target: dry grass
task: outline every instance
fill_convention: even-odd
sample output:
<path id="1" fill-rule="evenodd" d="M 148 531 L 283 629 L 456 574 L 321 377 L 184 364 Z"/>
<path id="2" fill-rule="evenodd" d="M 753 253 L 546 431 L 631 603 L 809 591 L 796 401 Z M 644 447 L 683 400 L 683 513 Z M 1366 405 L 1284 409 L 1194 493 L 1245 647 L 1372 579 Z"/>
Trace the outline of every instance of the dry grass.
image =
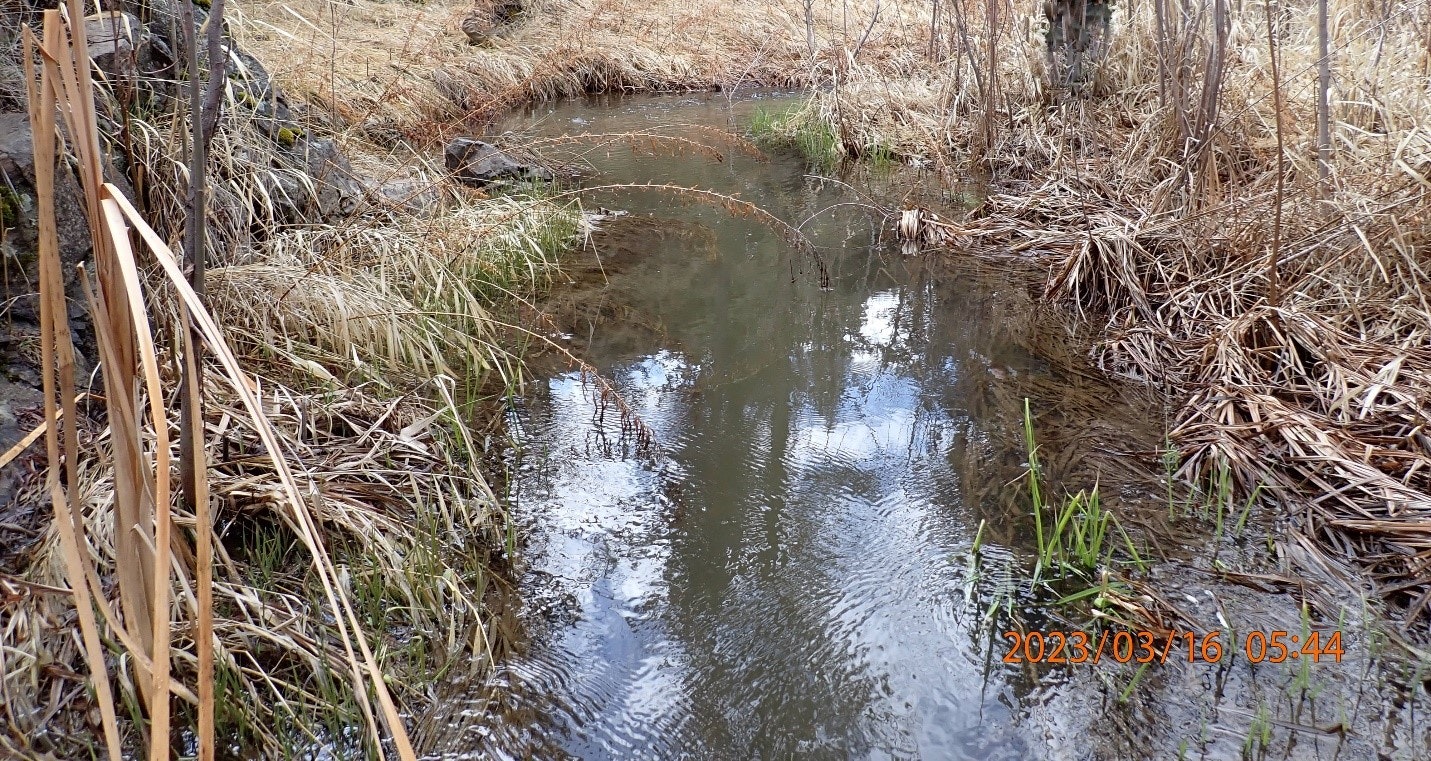
<path id="1" fill-rule="evenodd" d="M 48 397 L 60 399 L 30 441 L 66 430 L 65 468 L 46 468 L 39 454 L 6 453 L 5 466 L 33 469 L 22 503 L 54 502 L 56 519 L 5 579 L 0 654 L 7 733 L 0 734 L 0 754 L 85 756 L 102 716 L 110 753 L 163 755 L 172 692 L 173 726 L 187 733 L 216 707 L 220 742 L 268 757 L 288 757 L 320 744 L 345 757 L 386 750 L 410 758 L 396 706 L 420 705 L 439 673 L 489 668 L 510 635 L 502 623 L 503 581 L 514 545 L 506 515 L 483 476 L 466 400 L 477 391 L 520 383 L 518 364 L 487 310 L 511 295 L 527 295 L 547 282 L 556 252 L 576 230 L 576 212 L 538 198 L 498 198 L 447 190 L 444 208 L 429 216 L 408 215 L 368 198 L 355 216 L 325 225 L 315 218 L 317 188 L 279 160 L 283 148 L 231 95 L 214 146 L 207 309 L 198 309 L 163 240 L 179 236 L 186 180 L 179 145 L 185 122 L 172 114 L 132 114 L 128 147 L 146 171 L 143 195 L 157 235 L 101 181 L 95 125 L 115 112 L 115 93 L 98 87 L 99 108 L 75 105 L 67 131 L 83 168 L 100 266 L 92 311 L 102 346 L 104 393 L 75 394 L 66 328 L 47 328 L 46 362 L 61 378 Z M 203 388 L 202 449 L 214 520 L 183 507 L 165 475 L 180 460 L 176 389 L 188 357 L 188 314 L 204 320 L 210 365 Z M 129 252 L 128 226 L 146 232 L 136 269 L 119 278 L 107 242 Z M 357 166 L 392 167 L 395 157 L 352 135 L 338 135 L 356 150 Z M 298 218 L 282 216 L 279 191 L 300 202 Z M 199 643 L 195 621 L 213 629 L 211 656 Z M 195 583 L 213 571 L 213 607 Z M 89 603 L 68 590 L 88 590 L 102 616 L 95 622 Z M 217 694 L 206 697 L 209 657 Z M 124 553 L 147 557 L 142 574 Z M 217 555 L 206 562 L 205 536 Z"/>
<path id="2" fill-rule="evenodd" d="M 310 225 L 281 231 L 265 242 L 263 261 L 226 266 L 211 273 L 210 293 L 214 309 L 225 317 L 225 326 L 256 356 L 267 355 L 279 365 L 299 366 L 320 382 L 374 382 L 399 389 L 417 379 L 445 375 L 478 381 L 495 376 L 503 386 L 519 379 L 518 359 L 507 352 L 489 319 L 488 309 L 508 296 L 523 296 L 545 284 L 556 262 L 552 255 L 575 231 L 575 213 L 543 200 L 499 199 L 460 205 L 431 217 L 375 215 L 334 225 Z"/>
<path id="3" fill-rule="evenodd" d="M 1159 46 L 1154 4 L 1118 7 L 1106 53 L 1075 93 L 1049 89 L 1043 38 L 1018 21 L 1033 15 L 1032 3 L 1000 4 L 1015 23 L 1000 28 L 992 78 L 982 56 L 989 35 L 980 10 L 966 20 L 973 56 L 960 53 L 964 37 L 949 20 L 951 54 L 912 80 L 887 67 L 871 66 L 819 100 L 824 118 L 855 144 L 883 143 L 955 177 L 970 171 L 988 178 L 993 190 L 983 204 L 961 221 L 929 223 L 923 235 L 988 254 L 1039 257 L 1051 266 L 1047 293 L 1108 324 L 1092 358 L 1107 371 L 1164 387 L 1184 404 L 1171 428 L 1187 477 L 1200 476 L 1228 461 L 1244 491 L 1262 484 L 1291 521 L 1333 554 L 1358 560 L 1409 623 L 1426 616 L 1431 595 L 1431 438 L 1427 434 L 1431 361 L 1426 195 L 1431 186 L 1431 100 L 1425 32 L 1431 13 L 1424 4 L 1331 1 L 1333 164 L 1323 200 L 1316 166 L 1316 40 L 1314 2 L 1272 9 L 1280 67 L 1280 97 L 1275 97 L 1264 7 L 1254 3 L 1231 13 L 1219 108 L 1208 120 L 1198 101 L 1208 74 L 1209 25 L 1189 25 L 1167 45 Z M 1285 175 L 1279 189 L 1276 103 L 1281 100 Z M 979 77 L 999 96 L 991 106 L 980 93 Z"/>
<path id="4" fill-rule="evenodd" d="M 1230 21 L 1218 112 L 1201 107 L 1208 25 L 1182 24 L 1161 44 L 1152 3 L 1115 14 L 1114 33 L 1077 93 L 1051 88 L 1041 12 L 1032 0 L 978 4 L 905 0 L 815 1 L 807 22 L 802 1 L 542 0 L 488 46 L 468 46 L 458 27 L 467 2 L 240 1 L 230 10 L 236 35 L 292 96 L 308 101 L 310 130 L 335 137 L 373 177 L 414 160 L 445 137 L 523 101 L 602 90 L 673 90 L 749 84 L 822 86 L 807 116 L 834 130 L 838 152 L 854 156 L 875 148 L 920 161 L 955 183 L 980 174 L 994 189 L 977 211 L 955 222 L 905 213 L 910 233 L 990 255 L 1036 256 L 1050 265 L 1048 292 L 1109 326 L 1093 357 L 1106 371 L 1161 385 L 1186 402 L 1173 429 L 1188 477 L 1228 463 L 1245 489 L 1261 483 L 1322 546 L 1360 560 L 1415 620 L 1431 602 L 1431 440 L 1425 391 L 1431 381 L 1425 199 L 1431 173 L 1425 4 L 1333 0 L 1335 162 L 1326 201 L 1315 190 L 1315 39 L 1304 3 L 1277 11 L 1286 173 L 1278 194 L 1275 102 L 1261 5 L 1243 5 Z M 246 364 L 237 384 L 206 384 L 206 453 L 216 505 L 215 661 L 222 729 L 273 756 L 307 743 L 339 741 L 364 712 L 336 616 L 317 615 L 329 593 L 350 600 L 354 619 L 373 636 L 375 661 L 390 674 L 489 664 L 497 634 L 485 612 L 507 527 L 488 486 L 472 474 L 476 454 L 452 377 L 515 378 L 487 310 L 497 295 L 539 287 L 550 264 L 542 253 L 569 231 L 570 218 L 539 202 L 488 202 L 469 196 L 433 219 L 398 216 L 369 200 L 355 218 L 337 226 L 280 217 L 274 192 L 314 192 L 271 160 L 280 149 L 231 102 L 216 143 L 210 296 L 215 317 Z M 87 696 L 59 541 L 54 529 L 33 550 L 25 578 L 5 581 L 4 690 L 9 750 L 33 753 L 81 734 Z M 105 576 L 114 567 L 112 430 L 79 423 L 84 448 L 66 495 L 83 517 L 86 555 Z M 134 125 L 132 146 L 154 181 L 143 190 L 157 227 L 176 222 L 184 179 L 175 141 L 183 126 L 155 117 Z M 192 633 L 179 629 L 172 643 L 174 678 L 191 682 L 197 666 Z M 112 657 L 121 703 L 140 710 L 134 660 Z M 160 343 L 180 334 L 172 297 L 150 302 Z M 170 589 L 175 618 L 190 619 L 198 599 L 182 575 Z M 163 389 L 177 385 L 177 355 L 159 351 L 154 369 Z M 137 436 L 151 456 L 178 432 L 147 427 Z M 399 703 L 425 699 L 420 677 L 396 687 Z M 1269 300 L 1269 256 L 1277 240 L 1279 298 Z M 197 518 L 175 508 L 173 526 L 187 536 Z M 16 97 L 8 69 L 3 98 Z"/>
<path id="5" fill-rule="evenodd" d="M 545 259 L 574 228 L 574 215 L 546 202 L 504 200 L 468 205 L 429 219 L 359 220 L 338 226 L 294 228 L 267 240 L 258 261 L 211 268 L 207 303 L 244 361 L 246 382 L 262 405 L 261 424 L 243 406 L 239 395 L 211 372 L 204 393 L 209 489 L 219 510 L 215 534 L 215 650 L 221 737 L 280 758 L 316 741 L 358 754 L 366 742 L 348 729 L 364 722 L 350 680 L 339 617 L 328 615 L 315 562 L 321 556 L 352 609 L 401 705 L 421 706 L 436 675 L 453 670 L 482 672 L 507 645 L 500 618 L 511 540 L 506 514 L 481 475 L 481 452 L 466 424 L 471 412 L 459 399 L 484 382 L 518 382 L 519 369 L 484 311 L 503 293 L 527 291 L 543 283 L 553 262 Z M 34 595 L 13 602 L 3 639 L 10 655 L 5 685 L 14 749 L 75 751 L 65 740 L 78 713 L 57 711 L 79 697 L 67 675 L 79 656 L 66 616 L 73 603 L 64 596 Z M 104 579 L 115 571 L 113 433 L 97 425 L 81 431 L 78 486 L 91 555 Z M 50 533 L 33 548 L 25 581 L 45 587 L 64 587 L 56 536 Z M 174 639 L 175 676 L 192 683 L 192 635 Z M 172 301 L 157 296 L 150 309 L 167 324 L 161 335 L 180 335 Z M 259 440 L 263 430 L 274 436 L 291 475 L 280 473 Z M 174 590 L 180 618 L 191 618 L 195 596 L 186 581 Z M 120 697 L 137 706 L 134 681 L 120 661 Z M 163 386 L 177 386 L 178 366 L 160 357 Z M 192 529 L 195 517 L 176 506 L 174 524 Z M 151 426 L 140 432 L 146 451 L 159 445 Z"/>
<path id="6" fill-rule="evenodd" d="M 326 605 L 307 552 L 318 551 L 335 570 L 385 673 L 391 675 L 401 704 L 422 704 L 432 677 L 445 670 L 485 670 L 505 645 L 490 603 L 502 599 L 502 573 L 510 548 L 506 515 L 480 474 L 480 454 L 464 422 L 470 412 L 457 401 L 459 382 L 431 371 L 434 358 L 453 365 L 466 354 L 484 363 L 512 361 L 479 335 L 465 336 L 458 324 L 475 324 L 481 315 L 463 314 L 464 323 L 414 307 L 422 292 L 406 280 L 406 294 L 386 304 L 384 288 L 364 278 L 331 274 L 284 281 L 284 266 L 272 263 L 212 269 L 210 304 L 245 357 L 249 380 L 298 487 L 290 493 L 259 443 L 259 428 L 232 389 L 213 381 L 204 388 L 210 490 L 219 509 L 215 636 L 222 736 L 279 757 L 296 752 L 309 739 L 357 752 L 364 742 L 344 738 L 344 729 L 363 723 L 347 681 L 348 665 L 334 617 L 319 613 Z M 68 622 L 73 604 L 67 596 L 38 594 L 8 600 L 5 632 L 7 713 L 17 733 L 8 739 L 14 749 L 76 751 L 65 739 L 85 736 L 69 723 L 82 713 L 57 711 L 83 695 L 70 680 L 79 655 Z M 77 493 L 92 556 L 103 579 L 115 570 L 113 446 L 107 427 L 81 429 Z M 24 581 L 44 588 L 66 586 L 55 533 L 50 533 L 32 549 Z M 173 641 L 176 676 L 192 683 L 192 635 Z M 175 589 L 182 618 L 191 618 L 195 597 L 187 582 Z M 137 706 L 135 683 L 120 661 L 120 697 Z M 374 322 L 390 331 L 391 344 L 373 344 L 367 331 Z M 162 366 L 163 386 L 177 386 L 178 367 Z M 173 521 L 192 530 L 194 517 L 176 506 Z M 378 309 L 367 315 L 335 314 L 340 305 Z M 415 337 L 425 329 L 446 343 L 430 346 Z M 141 435 L 146 451 L 156 447 L 152 426 Z M 311 525 L 294 520 L 295 511 L 312 515 Z M 305 549 L 302 536 L 322 537 Z"/>
<path id="7" fill-rule="evenodd" d="M 349 5 L 319 0 L 241 0 L 235 10 L 239 40 L 273 68 L 276 78 L 291 91 L 327 107 L 365 135 L 408 137 L 421 144 L 434 135 L 464 129 L 461 117 L 489 118 L 526 101 L 597 92 L 690 90 L 743 85 L 795 86 L 815 84 L 828 76 L 829 56 L 847 31 L 853 44 L 864 28 L 858 25 L 875 3 L 871 0 L 850 0 L 848 17 L 838 3 L 820 2 L 816 11 L 817 49 L 811 59 L 800 0 L 696 0 L 689 2 L 618 0 L 534 0 L 517 23 L 484 46 L 470 46 L 457 26 L 473 4 L 468 0 L 437 0 L 422 3 L 357 1 Z M 894 47 L 903 38 L 882 33 L 868 43 L 864 56 L 901 57 Z M 903 18 L 912 35 L 918 22 L 912 13 Z M 883 6 L 914 6 L 910 3 L 887 3 Z"/>

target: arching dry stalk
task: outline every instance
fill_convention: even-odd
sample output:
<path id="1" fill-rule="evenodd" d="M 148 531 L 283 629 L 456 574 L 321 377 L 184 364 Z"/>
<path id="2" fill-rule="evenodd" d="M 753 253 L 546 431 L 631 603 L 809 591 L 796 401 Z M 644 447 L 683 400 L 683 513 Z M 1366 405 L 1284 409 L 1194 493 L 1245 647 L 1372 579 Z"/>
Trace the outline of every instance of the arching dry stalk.
<path id="1" fill-rule="evenodd" d="M 537 152 L 544 148 L 563 145 L 596 143 L 592 150 L 619 144 L 648 148 L 653 152 L 663 152 L 673 155 L 697 154 L 723 163 L 725 156 L 721 151 L 707 144 L 693 139 L 647 131 L 633 131 L 616 133 L 583 133 L 539 138 L 523 142 L 522 147 Z"/>
<path id="2" fill-rule="evenodd" d="M 578 370 L 583 384 L 596 386 L 597 392 L 596 417 L 593 421 L 593 429 L 598 436 L 604 437 L 604 421 L 605 411 L 608 406 L 616 407 L 619 417 L 622 443 L 630 442 L 638 456 L 650 457 L 659 453 L 659 443 L 654 432 L 626 401 L 612 383 L 598 369 L 546 335 L 526 327 L 505 322 L 493 322 L 501 327 L 535 339 L 560 354 L 567 363 Z M 535 312 L 536 319 L 552 331 L 559 330 L 550 316 L 525 300 L 523 304 Z"/>
<path id="3" fill-rule="evenodd" d="M 548 197 L 552 200 L 589 193 L 605 192 L 657 191 L 678 197 L 712 204 L 723 209 L 734 216 L 749 216 L 767 225 L 782 235 L 786 242 L 800 252 L 809 256 L 817 267 L 820 287 L 829 287 L 830 277 L 825 261 L 813 243 L 796 227 L 755 204 L 731 195 L 712 190 L 662 183 L 625 183 L 588 186 L 560 193 Z"/>
<path id="4" fill-rule="evenodd" d="M 595 142 L 605 144 L 623 143 L 646 144 L 658 147 L 670 147 L 678 153 L 682 149 L 720 161 L 724 160 L 724 154 L 713 146 L 688 137 L 668 133 L 676 130 L 704 135 L 712 140 L 728 144 L 742 154 L 761 161 L 768 160 L 766 154 L 756 145 L 747 138 L 737 133 L 704 125 L 680 124 L 668 124 L 641 130 L 610 133 L 582 133 L 543 137 L 522 141 L 522 147 L 537 150 L 546 146 Z"/>
<path id="5" fill-rule="evenodd" d="M 755 143 L 745 136 L 735 131 L 720 129 L 709 125 L 680 123 L 658 125 L 652 129 L 662 130 L 676 130 L 704 135 L 714 141 L 729 144 L 740 153 L 748 157 L 761 161 L 768 161 L 768 156 Z"/>

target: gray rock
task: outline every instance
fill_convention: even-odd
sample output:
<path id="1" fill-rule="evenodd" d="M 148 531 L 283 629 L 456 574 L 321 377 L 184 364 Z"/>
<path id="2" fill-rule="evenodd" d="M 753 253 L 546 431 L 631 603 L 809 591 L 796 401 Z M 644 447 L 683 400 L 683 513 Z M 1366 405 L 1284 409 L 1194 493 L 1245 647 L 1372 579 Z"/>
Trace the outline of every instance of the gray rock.
<path id="1" fill-rule="evenodd" d="M 161 34 L 155 34 L 135 16 L 115 11 L 109 11 L 85 18 L 87 50 L 101 76 L 111 82 L 132 88 L 140 97 L 148 99 L 164 99 L 172 95 L 171 70 L 171 53 Z"/>
<path id="2" fill-rule="evenodd" d="M 43 399 L 40 389 L 38 291 L 39 270 L 37 193 L 35 187 L 35 165 L 28 115 L 19 113 L 0 113 L 0 256 L 3 260 L 3 299 L 0 303 L 0 451 L 7 450 L 35 425 Z M 86 357 L 92 355 L 93 338 L 76 275 L 76 265 L 90 256 L 91 242 L 79 184 L 63 162 L 56 168 L 55 208 L 61 268 L 66 285 L 72 339 L 76 344 L 79 376 L 84 378 L 90 367 Z M 31 523 L 34 503 L 15 503 L 18 485 L 25 480 L 24 466 L 13 463 L 0 471 L 0 567 L 5 563 L 5 550 L 16 547 L 13 526 Z"/>
<path id="3" fill-rule="evenodd" d="M 296 127 L 293 111 L 285 95 L 275 87 L 267 70 L 256 58 L 234 45 L 229 44 L 228 75 L 230 84 L 237 90 L 236 99 L 241 106 L 251 110 L 258 123 L 270 137 L 274 137 L 283 126 Z"/>
<path id="4" fill-rule="evenodd" d="M 507 153 L 488 143 L 470 138 L 456 138 L 447 145 L 444 153 L 445 165 L 458 182 L 479 187 L 506 180 L 541 181 L 549 182 L 555 179 L 554 173 L 545 167 L 534 164 L 519 162 Z"/>
<path id="5" fill-rule="evenodd" d="M 35 169 L 29 119 L 25 113 L 0 113 L 0 226 L 5 229 L 0 238 L 0 253 L 5 263 L 5 293 L 7 299 L 14 299 L 4 314 L 11 320 L 37 321 L 38 245 L 38 227 L 35 186 Z M 67 284 L 73 281 L 77 264 L 89 256 L 92 245 L 79 183 L 62 163 L 56 171 L 56 219 L 62 269 Z"/>
<path id="6" fill-rule="evenodd" d="M 484 45 L 505 26 L 515 21 L 524 12 L 524 4 L 518 0 L 477 0 L 472 11 L 461 21 L 460 28 L 467 37 L 469 45 Z"/>
<path id="7" fill-rule="evenodd" d="M 441 210 L 444 205 L 444 198 L 439 185 L 420 171 L 410 168 L 400 176 L 387 178 L 367 177 L 363 179 L 364 186 L 380 201 L 392 207 L 423 216 L 429 216 Z"/>
<path id="8" fill-rule="evenodd" d="M 307 173 L 312 179 L 315 191 L 316 210 L 321 217 L 328 218 L 350 214 L 357 208 L 364 195 L 365 190 L 354 174 L 350 164 L 331 139 L 308 138 L 299 141 L 294 147 L 295 154 L 300 156 Z"/>
<path id="9" fill-rule="evenodd" d="M 99 14 L 85 19 L 85 32 L 88 52 L 95 65 L 107 74 L 132 76 L 138 72 L 138 59 L 142 53 L 147 59 L 150 49 L 148 32 L 138 19 L 129 14 L 112 11 Z"/>
<path id="10" fill-rule="evenodd" d="M 10 570 L 8 561 L 42 534 L 44 517 L 49 511 L 42 509 L 38 499 L 25 499 L 24 483 L 37 480 L 31 474 L 36 465 L 30 458 L 43 459 L 44 443 L 42 439 L 26 449 L 28 455 L 0 469 L 0 569 Z M 17 382 L 0 375 L 0 451 L 6 451 L 21 440 L 42 418 L 43 396 L 39 390 L 40 382 L 37 378 L 25 377 L 34 374 L 33 368 L 26 368 Z M 20 354 L 14 348 L 0 345 L 0 353 L 5 359 L 5 375 L 14 375 L 17 366 L 27 363 L 14 361 L 12 354 Z"/>

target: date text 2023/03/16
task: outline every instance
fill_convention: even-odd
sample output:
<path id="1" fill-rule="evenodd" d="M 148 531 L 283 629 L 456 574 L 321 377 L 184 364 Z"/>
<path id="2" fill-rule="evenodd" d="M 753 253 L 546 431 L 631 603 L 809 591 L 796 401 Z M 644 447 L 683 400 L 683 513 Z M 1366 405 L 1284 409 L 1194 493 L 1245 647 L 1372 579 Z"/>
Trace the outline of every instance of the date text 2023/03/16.
<path id="1" fill-rule="evenodd" d="M 1010 643 L 1002 661 L 1009 663 L 1095 664 L 1108 660 L 1119 663 L 1162 664 L 1171 661 L 1218 663 L 1228 656 L 1229 637 L 1219 629 L 1200 634 L 1193 632 L 1158 632 L 1109 628 L 1097 633 L 1078 631 L 1005 631 L 1002 636 Z M 1275 663 L 1304 659 L 1320 662 L 1324 659 L 1340 662 L 1343 655 L 1341 632 L 1298 632 L 1253 630 L 1240 637 L 1241 653 L 1251 663 Z"/>

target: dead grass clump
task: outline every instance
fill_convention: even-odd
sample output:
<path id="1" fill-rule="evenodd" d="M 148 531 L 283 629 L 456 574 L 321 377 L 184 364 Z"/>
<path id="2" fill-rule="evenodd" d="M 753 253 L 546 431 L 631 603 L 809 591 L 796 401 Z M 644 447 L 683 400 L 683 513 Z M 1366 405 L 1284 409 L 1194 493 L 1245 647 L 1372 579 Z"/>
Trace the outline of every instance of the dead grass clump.
<path id="1" fill-rule="evenodd" d="M 254 378 L 267 418 L 301 485 L 302 510 L 311 515 L 383 673 L 404 676 L 389 682 L 400 705 L 421 705 L 433 697 L 426 692 L 439 672 L 488 669 L 509 636 L 500 605 L 503 581 L 490 570 L 508 563 L 506 518 L 496 498 L 473 470 L 468 438 L 456 432 L 464 413 L 458 407 L 426 402 L 426 393 L 443 400 L 442 388 L 432 387 L 389 400 L 337 383 L 321 394 Z M 251 419 L 232 392 L 216 381 L 204 389 L 210 490 L 216 501 L 214 650 L 219 739 L 270 757 L 289 757 L 320 741 L 351 755 L 363 754 L 363 737 L 351 731 L 365 721 L 348 685 L 349 664 L 314 567 L 305 561 L 304 527 L 294 522 L 295 509 L 263 449 Z M 72 722 L 83 719 L 84 681 L 67 665 L 81 661 L 72 630 L 73 603 L 67 595 L 37 594 L 7 601 L 5 707 L 16 733 L 7 740 L 15 752 L 51 751 L 72 758 L 90 732 Z M 76 503 L 81 508 L 89 552 L 102 579 L 114 574 L 112 449 L 107 428 L 90 427 L 79 438 L 83 452 Z M 52 527 L 31 551 L 25 580 L 41 589 L 67 587 L 57 536 Z M 184 684 L 194 683 L 193 633 L 180 626 L 173 641 L 174 677 Z M 140 710 L 139 687 L 122 658 L 117 669 L 121 716 Z M 192 620 L 196 600 L 191 578 L 180 578 L 176 591 L 177 617 Z M 175 525 L 192 530 L 195 516 L 176 507 Z M 190 716 L 194 708 L 181 700 L 178 716 Z M 129 726 L 128 742 L 138 742 L 137 727 Z"/>
<path id="2" fill-rule="evenodd" d="M 444 372 L 459 366 L 463 383 L 481 383 L 495 368 L 515 383 L 514 360 L 497 343 L 484 311 L 497 293 L 530 291 L 547 278 L 554 246 L 574 229 L 574 213 L 540 201 L 505 199 L 461 207 L 431 219 L 361 220 L 322 229 L 297 228 L 273 237 L 256 262 L 211 268 L 208 303 L 247 361 L 243 382 L 262 405 L 263 421 L 257 423 L 215 369 L 203 391 L 209 490 L 216 502 L 214 654 L 220 738 L 281 758 L 321 742 L 350 755 L 364 753 L 362 702 L 353 694 L 341 625 L 326 610 L 323 581 L 305 557 L 317 547 L 374 651 L 374 663 L 389 676 L 400 705 L 420 705 L 437 675 L 455 669 L 485 670 L 504 646 L 501 569 L 510 561 L 511 536 L 502 507 L 483 479 L 458 382 Z M 74 725 L 85 688 L 73 666 L 81 660 L 65 595 L 36 594 L 7 600 L 6 678 L 12 749 L 70 754 L 88 733 Z M 100 579 L 115 573 L 113 448 L 110 429 L 94 425 L 82 433 L 73 503 L 81 509 L 86 545 Z M 67 576 L 53 529 L 31 549 L 24 580 L 35 589 L 65 588 Z M 194 638 L 181 630 L 171 643 L 175 679 L 192 684 Z M 124 658 L 117 668 L 120 701 L 137 717 L 142 689 Z M 192 620 L 196 601 L 191 578 L 180 577 L 174 591 L 179 617 Z M 275 437 L 292 476 L 279 473 L 261 441 L 261 430 Z M 160 356 L 161 388 L 177 387 L 178 371 L 170 356 Z M 168 299 L 153 298 L 153 313 L 182 324 Z M 139 429 L 145 452 L 163 446 L 151 427 Z M 194 516 L 176 505 L 175 526 L 195 530 Z M 171 326 L 160 336 L 182 335 Z"/>
<path id="3" fill-rule="evenodd" d="M 577 213 L 541 199 L 502 198 L 462 204 L 431 217 L 373 215 L 336 224 L 285 229 L 268 240 L 260 261 L 210 270 L 210 302 L 229 330 L 253 356 L 266 356 L 278 365 L 301 368 L 317 380 L 370 381 L 401 389 L 400 379 L 448 375 L 465 379 L 487 378 L 494 372 L 504 385 L 519 378 L 518 359 L 506 349 L 489 322 L 489 306 L 504 297 L 528 295 L 545 284 L 556 264 L 555 253 L 575 233 Z"/>

